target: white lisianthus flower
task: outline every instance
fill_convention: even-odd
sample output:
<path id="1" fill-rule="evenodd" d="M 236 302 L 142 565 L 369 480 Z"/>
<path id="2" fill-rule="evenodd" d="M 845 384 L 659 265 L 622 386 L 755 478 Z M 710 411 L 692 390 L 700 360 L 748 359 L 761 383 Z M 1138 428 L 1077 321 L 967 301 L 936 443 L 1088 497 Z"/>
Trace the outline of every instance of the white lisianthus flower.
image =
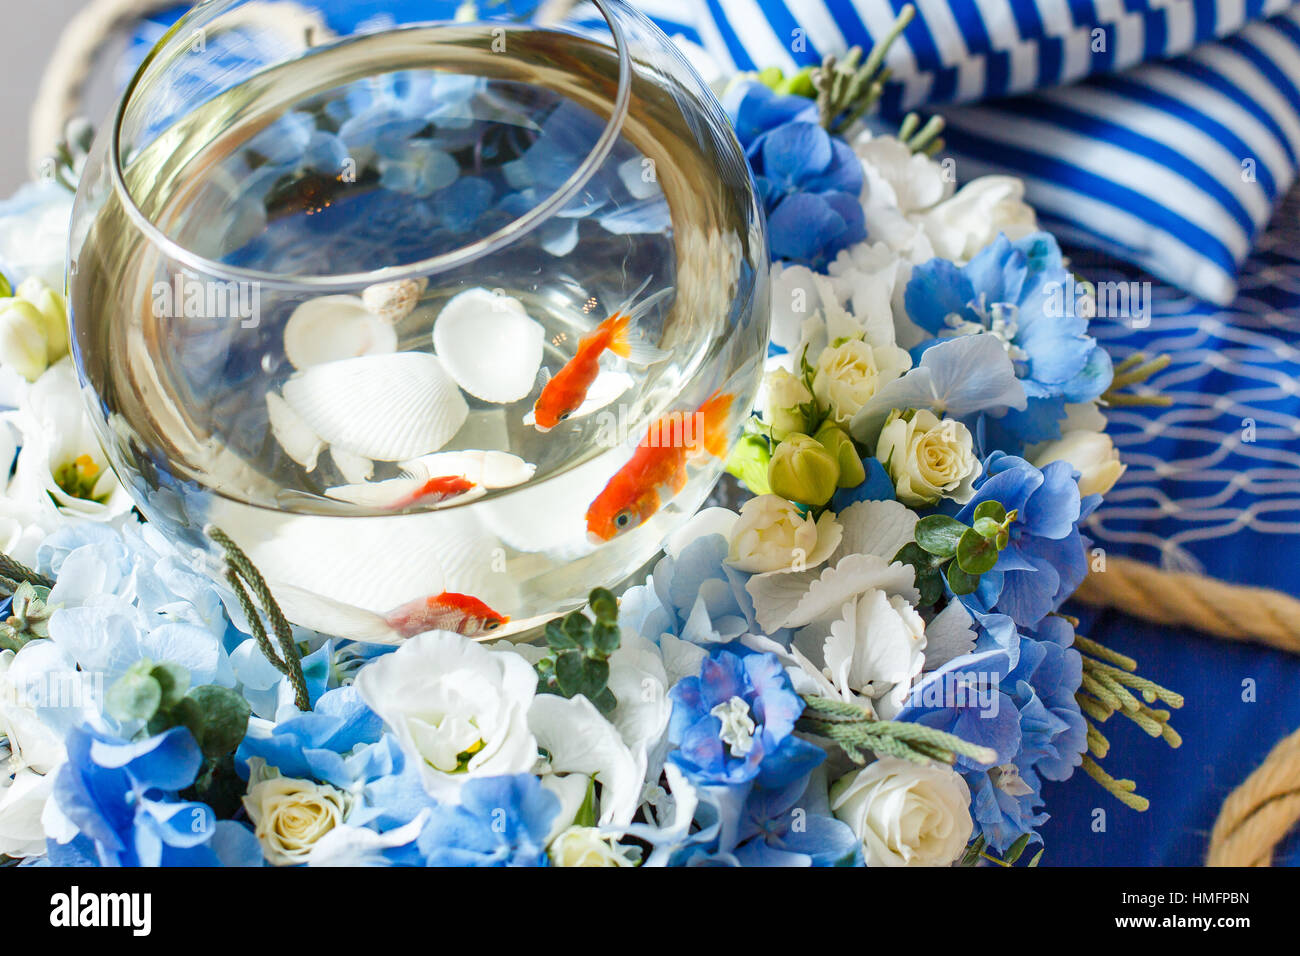
<path id="1" fill-rule="evenodd" d="M 620 845 L 612 836 L 602 834 L 600 830 L 593 827 L 571 826 L 554 839 L 547 850 L 552 865 L 562 867 L 632 867 L 638 865 L 639 860 L 634 849 Z"/>
<path id="2" fill-rule="evenodd" d="M 8 492 L 11 497 L 32 508 L 55 509 L 66 516 L 106 522 L 130 510 L 132 502 L 112 471 L 84 408 L 77 379 L 69 360 L 64 359 L 49 368 L 31 388 L 26 405 L 15 418 L 22 436 L 22 447 Z"/>
<path id="3" fill-rule="evenodd" d="M 1113 487 L 1126 469 L 1109 435 L 1104 432 L 1078 430 L 1065 432 L 1061 438 L 1038 446 L 1032 455 L 1032 463 L 1040 469 L 1055 461 L 1066 461 L 1080 474 L 1079 487 L 1080 495 L 1105 494 Z"/>
<path id="4" fill-rule="evenodd" d="M 981 467 L 973 452 L 973 439 L 968 427 L 954 419 L 941 419 L 927 408 L 901 413 L 896 410 L 889 415 L 879 435 L 875 457 L 883 464 L 894 483 L 898 500 L 911 507 L 930 506 L 944 496 L 963 504 L 973 496 L 973 481 L 980 475 Z"/>
<path id="5" fill-rule="evenodd" d="M 764 422 L 772 427 L 775 437 L 779 439 L 790 433 L 800 433 L 808 430 L 810 423 L 803 407 L 813 402 L 813 396 L 800 377 L 779 366 L 765 375 L 756 404 L 757 409 Z"/>
<path id="6" fill-rule="evenodd" d="M 866 178 L 868 194 L 874 203 L 891 205 L 905 215 L 929 209 L 952 195 L 956 179 L 939 163 L 924 153 L 915 153 L 895 136 L 875 136 L 865 130 L 854 142 L 853 149 L 862 161 Z"/>
<path id="7" fill-rule="evenodd" d="M 306 863 L 318 841 L 344 822 L 351 800 L 347 794 L 330 785 L 308 780 L 281 776 L 276 768 L 267 767 L 261 758 L 252 758 L 250 762 L 250 784 L 242 802 L 255 828 L 255 834 L 269 863 L 280 867 Z"/>
<path id="8" fill-rule="evenodd" d="M 31 276 L 36 276 L 52 287 L 62 286 L 73 200 L 73 196 L 68 190 L 53 182 L 24 184 L 11 198 L 0 202 L 0 269 L 11 282 L 20 282 Z"/>
<path id="9" fill-rule="evenodd" d="M 393 652 L 361 668 L 355 683 L 364 702 L 389 725 L 406 754 L 418 764 L 425 787 L 433 797 L 454 799 L 462 782 L 469 777 L 504 775 L 531 772 L 538 758 L 537 741 L 529 727 L 528 712 L 536 691 L 537 676 L 532 666 L 519 654 L 494 652 L 456 633 L 435 630 L 410 639 Z"/>
<path id="10" fill-rule="evenodd" d="M 832 623 L 822 650 L 825 663 L 824 672 L 843 699 L 852 701 L 858 694 L 873 701 L 876 714 L 890 720 L 902 707 L 913 680 L 921 673 L 925 660 L 926 637 L 924 620 L 904 597 L 875 589 L 845 604 L 841 618 Z"/>
<path id="11" fill-rule="evenodd" d="M 915 218 L 930 239 L 935 255 L 961 263 L 967 262 L 1003 232 L 1012 241 L 1038 230 L 1035 211 L 1023 201 L 1024 183 L 1017 178 L 1006 176 L 985 176 L 968 182 L 955 195 Z"/>
<path id="12" fill-rule="evenodd" d="M 37 707 L 45 702 L 51 684 L 75 673 L 76 665 L 63 650 L 49 641 L 34 641 L 16 653 L 6 650 L 0 653 L 0 737 L 6 739 L 0 776 L 0 852 L 13 857 L 40 855 L 45 852 L 46 831 L 41 821 L 53 785 L 54 773 L 67 757 L 61 735 L 38 717 Z"/>
<path id="13" fill-rule="evenodd" d="M 948 866 L 960 857 L 974 830 L 969 810 L 970 792 L 965 780 L 951 768 L 935 764 L 918 764 L 899 758 L 885 757 L 836 781 L 829 790 L 832 814 L 848 825 L 862 842 L 866 866 Z"/>
<path id="14" fill-rule="evenodd" d="M 837 345 L 833 343 L 822 351 L 816 363 L 813 381 L 813 393 L 837 424 L 847 425 L 854 415 L 884 385 L 899 377 L 911 367 L 909 354 L 892 344 L 873 346 L 859 339 L 851 339 Z"/>
<path id="15" fill-rule="evenodd" d="M 842 532 L 832 513 L 826 510 L 816 522 L 785 498 L 775 494 L 766 494 L 749 499 L 742 507 L 739 519 L 732 530 L 727 561 L 734 567 L 749 574 L 790 570 L 800 571 L 815 567 L 825 561 L 838 545 Z"/>

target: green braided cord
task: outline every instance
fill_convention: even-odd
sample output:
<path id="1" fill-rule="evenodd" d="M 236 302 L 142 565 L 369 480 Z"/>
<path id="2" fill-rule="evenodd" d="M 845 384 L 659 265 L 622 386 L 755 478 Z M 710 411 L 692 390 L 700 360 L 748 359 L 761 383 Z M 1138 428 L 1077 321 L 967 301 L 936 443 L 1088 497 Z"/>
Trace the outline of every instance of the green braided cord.
<path id="1" fill-rule="evenodd" d="M 299 651 L 293 639 L 292 630 L 260 572 L 231 538 L 218 528 L 209 525 L 205 530 L 209 537 L 224 549 L 227 568 L 226 575 L 247 618 L 258 646 L 271 664 L 288 678 L 294 689 L 295 705 L 302 711 L 311 711 L 310 698 L 302 668 Z M 273 648 L 259 614 L 245 588 L 245 583 L 254 593 L 270 621 L 280 648 L 280 656 Z"/>
<path id="2" fill-rule="evenodd" d="M 49 588 L 54 588 L 55 580 L 30 569 L 0 551 L 0 576 L 15 582 L 21 582 L 25 581 L 35 586 Z"/>
<path id="3" fill-rule="evenodd" d="M 919 724 L 896 721 L 876 720 L 863 708 L 848 702 L 830 698 L 804 697 L 806 707 L 800 725 L 803 730 L 835 741 L 854 762 L 864 763 L 863 751 L 868 750 L 921 763 L 929 759 L 953 765 L 959 755 L 983 764 L 993 764 L 997 755 L 992 749 L 970 743 L 952 734 Z"/>

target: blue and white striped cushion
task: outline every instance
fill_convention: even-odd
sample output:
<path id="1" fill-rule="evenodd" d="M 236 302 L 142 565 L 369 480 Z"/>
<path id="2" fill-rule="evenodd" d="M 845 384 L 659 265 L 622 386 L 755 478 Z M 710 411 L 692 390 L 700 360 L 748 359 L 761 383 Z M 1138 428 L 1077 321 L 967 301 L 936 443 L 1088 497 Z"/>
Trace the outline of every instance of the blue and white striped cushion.
<path id="1" fill-rule="evenodd" d="M 1295 0 L 912 0 L 918 13 L 885 59 L 892 72 L 881 106 L 888 117 L 920 105 L 965 102 L 1032 91 L 1182 53 L 1205 41 L 1234 33 L 1245 24 L 1284 11 Z M 744 70 L 775 66 L 786 70 L 819 62 L 825 53 L 841 54 L 851 45 L 868 46 L 884 35 L 907 0 L 633 0 L 649 16 L 673 21 L 684 36 L 701 44 L 724 68 Z"/>
<path id="2" fill-rule="evenodd" d="M 1250 25 L 1231 38 L 1204 45 L 1183 57 L 1028 96 L 946 110 L 948 154 L 956 158 L 960 180 L 996 171 L 1021 176 L 1045 226 L 1069 243 L 1100 249 L 1210 301 L 1228 305 L 1235 293 L 1237 271 L 1295 178 L 1300 148 L 1300 11 L 1300 6 L 1271 20 Z"/>

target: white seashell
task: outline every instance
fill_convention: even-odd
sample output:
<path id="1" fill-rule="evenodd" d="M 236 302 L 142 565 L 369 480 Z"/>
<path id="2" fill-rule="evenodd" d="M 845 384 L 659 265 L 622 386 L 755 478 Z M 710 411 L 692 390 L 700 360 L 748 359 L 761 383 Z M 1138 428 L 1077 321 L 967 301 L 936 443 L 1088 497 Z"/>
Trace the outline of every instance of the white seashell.
<path id="1" fill-rule="evenodd" d="M 506 404 L 524 399 L 532 390 L 543 359 L 544 327 L 527 315 L 519 301 L 481 288 L 473 288 L 460 293 L 447 302 L 432 328 L 434 349 L 452 377 L 466 392 L 486 402 Z"/>
<path id="2" fill-rule="evenodd" d="M 310 428 L 333 447 L 372 460 L 399 461 L 435 452 L 453 438 L 468 416 L 468 405 L 435 356 L 418 352 L 404 352 L 347 359 L 311 367 L 293 376 L 283 387 L 284 398 Z"/>
<path id="3" fill-rule="evenodd" d="M 356 455 L 337 447 L 331 447 L 330 452 L 331 458 L 339 471 L 349 483 L 360 483 L 369 481 L 374 471 L 374 463 L 371 459 Z"/>
<path id="4" fill-rule="evenodd" d="M 532 479 L 537 467 L 515 455 L 506 452 L 491 450 L 465 450 L 463 451 L 439 452 L 405 462 L 401 466 L 412 475 L 429 477 L 446 476 L 459 476 L 489 489 L 512 487 Z"/>
<path id="5" fill-rule="evenodd" d="M 325 443 L 275 391 L 268 391 L 265 396 L 269 425 L 276 440 L 291 458 L 309 472 L 316 468 L 319 453 L 325 448 Z"/>
<path id="6" fill-rule="evenodd" d="M 371 313 L 391 325 L 400 321 L 414 310 L 427 285 L 427 279 L 414 280 L 406 279 L 380 283 L 366 288 L 362 293 L 361 299 L 366 309 Z"/>
<path id="7" fill-rule="evenodd" d="M 296 308 L 285 325 L 283 336 L 285 354 L 293 366 L 299 370 L 331 361 L 367 355 L 391 353 L 397 350 L 397 337 L 392 325 L 369 311 L 358 296 L 334 295 L 307 300 Z"/>

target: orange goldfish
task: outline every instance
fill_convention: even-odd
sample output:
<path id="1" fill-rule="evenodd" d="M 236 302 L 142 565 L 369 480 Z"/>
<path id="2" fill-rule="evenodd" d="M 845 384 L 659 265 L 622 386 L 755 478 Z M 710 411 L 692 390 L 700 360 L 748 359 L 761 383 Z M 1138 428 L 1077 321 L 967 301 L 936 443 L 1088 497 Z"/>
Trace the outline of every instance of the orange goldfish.
<path id="1" fill-rule="evenodd" d="M 404 508 L 417 503 L 426 504 L 437 504 L 454 497 L 467 493 L 475 488 L 475 483 L 462 476 L 438 476 L 429 478 L 418 487 L 389 506 L 393 508 Z"/>
<path id="2" fill-rule="evenodd" d="M 659 510 L 665 502 L 679 492 L 687 482 L 687 463 L 706 456 L 725 458 L 727 451 L 727 424 L 734 396 L 720 391 L 710 396 L 692 416 L 672 413 L 652 423 L 630 459 L 610 480 L 586 511 L 587 530 L 595 541 L 604 542 L 643 524 Z"/>
<path id="3" fill-rule="evenodd" d="M 667 353 L 642 343 L 634 342 L 630 336 L 631 324 L 672 291 L 667 289 L 653 295 L 633 308 L 629 308 L 631 302 L 650 280 L 646 280 L 631 299 L 598 325 L 592 332 L 581 338 L 575 354 L 544 386 L 526 423 L 534 425 L 539 432 L 545 433 L 570 417 L 583 403 L 600 370 L 600 358 L 607 351 L 638 365 L 650 365 L 666 357 Z"/>
<path id="4" fill-rule="evenodd" d="M 448 630 L 473 638 L 495 631 L 508 622 L 511 618 L 500 614 L 479 599 L 468 595 L 445 591 L 437 595 L 416 599 L 400 606 L 384 616 L 385 622 L 404 639 L 432 630 Z"/>

